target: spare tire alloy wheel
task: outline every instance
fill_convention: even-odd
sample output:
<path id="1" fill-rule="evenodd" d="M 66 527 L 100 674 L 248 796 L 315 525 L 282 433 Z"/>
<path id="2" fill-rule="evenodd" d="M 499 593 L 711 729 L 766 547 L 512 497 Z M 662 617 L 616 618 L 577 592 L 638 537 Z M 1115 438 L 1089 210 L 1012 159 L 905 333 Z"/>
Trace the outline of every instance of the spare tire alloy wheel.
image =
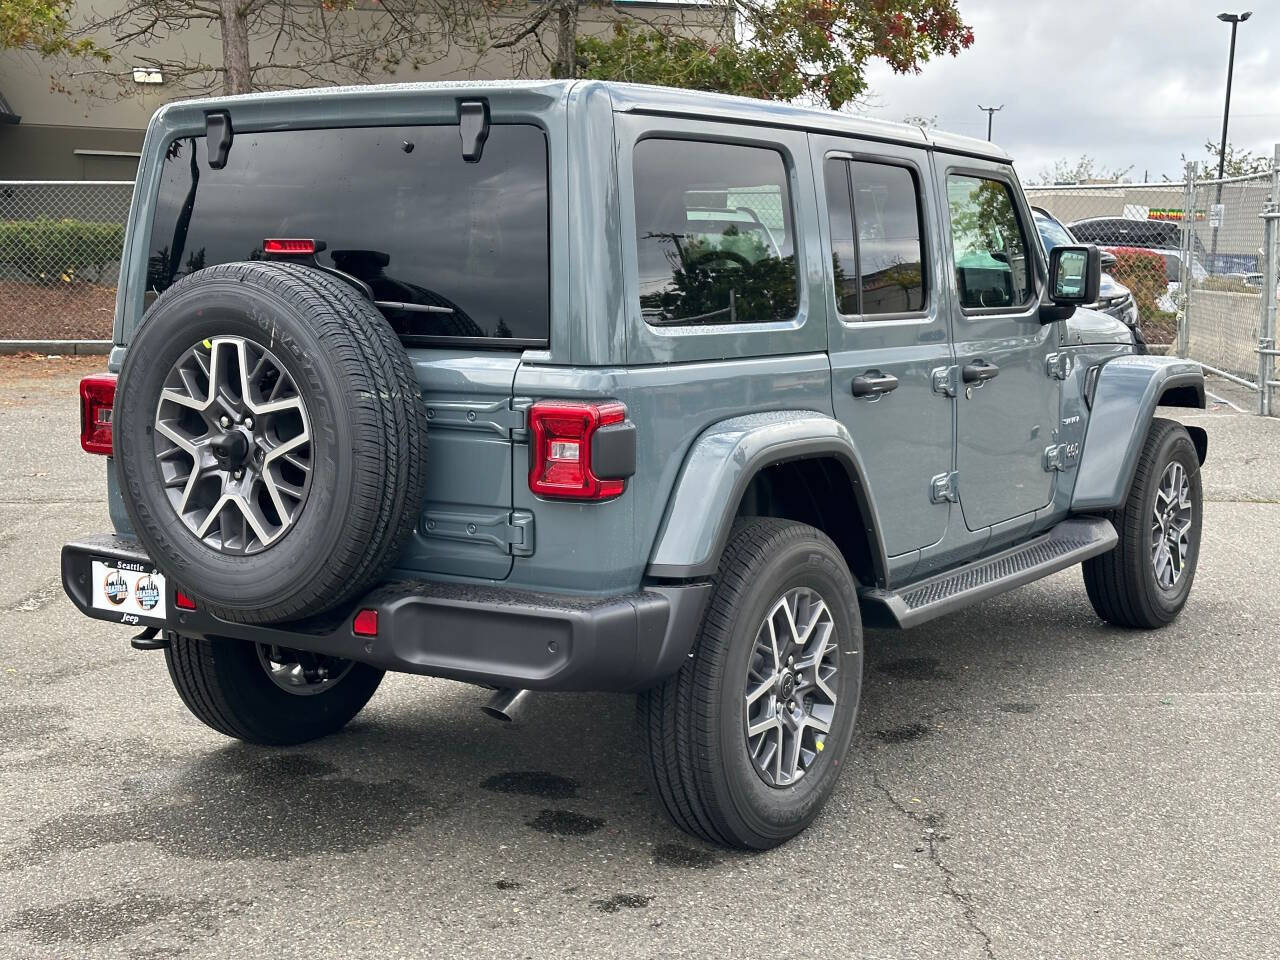
<path id="1" fill-rule="evenodd" d="M 223 264 L 198 271 L 174 283 L 158 297 L 131 338 L 119 379 L 114 414 L 114 460 L 122 499 L 134 531 L 156 565 L 207 614 L 251 625 L 300 619 L 352 603 L 379 582 L 403 550 L 425 499 L 426 413 L 418 381 L 404 347 L 374 304 L 348 285 L 315 269 L 274 261 Z"/>
<path id="2" fill-rule="evenodd" d="M 287 368 L 271 350 L 239 336 L 218 336 L 197 342 L 178 358 L 166 379 L 156 408 L 154 442 L 168 500 L 189 530 L 207 545 L 223 554 L 255 554 L 272 546 L 291 529 L 306 500 L 311 478 L 311 429 L 306 406 Z"/>

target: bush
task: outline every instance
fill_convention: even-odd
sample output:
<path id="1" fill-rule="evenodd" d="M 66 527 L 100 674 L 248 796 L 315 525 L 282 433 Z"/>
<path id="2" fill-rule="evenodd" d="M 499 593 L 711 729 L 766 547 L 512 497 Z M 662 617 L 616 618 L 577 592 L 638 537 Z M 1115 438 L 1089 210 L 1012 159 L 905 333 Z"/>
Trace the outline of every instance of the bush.
<path id="1" fill-rule="evenodd" d="M 1132 247 L 1108 248 L 1116 257 L 1116 262 L 1110 271 L 1111 275 L 1130 290 L 1138 306 L 1140 323 L 1145 329 L 1148 324 L 1159 326 L 1165 313 L 1156 302 L 1167 295 L 1168 289 L 1165 258 L 1150 250 Z"/>
<path id="2" fill-rule="evenodd" d="M 14 267 L 38 282 L 48 284 L 72 282 L 85 273 L 98 274 L 105 265 L 121 259 L 125 225 L 117 223 L 41 218 L 32 220 L 0 221 L 0 264 Z"/>

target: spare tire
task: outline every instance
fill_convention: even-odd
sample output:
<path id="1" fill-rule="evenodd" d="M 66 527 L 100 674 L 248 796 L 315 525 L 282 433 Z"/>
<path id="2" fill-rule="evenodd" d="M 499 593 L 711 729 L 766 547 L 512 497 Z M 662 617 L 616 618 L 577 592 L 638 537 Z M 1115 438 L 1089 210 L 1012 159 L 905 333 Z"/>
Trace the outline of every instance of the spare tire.
<path id="1" fill-rule="evenodd" d="M 148 310 L 129 347 L 118 383 L 114 414 L 114 455 L 122 497 L 137 535 L 158 567 L 210 612 L 229 621 L 256 623 L 296 619 L 347 603 L 384 576 L 410 536 L 425 494 L 426 413 L 411 362 L 388 323 L 375 306 L 349 285 L 315 268 L 276 262 L 224 264 L 197 271 L 168 288 Z"/>

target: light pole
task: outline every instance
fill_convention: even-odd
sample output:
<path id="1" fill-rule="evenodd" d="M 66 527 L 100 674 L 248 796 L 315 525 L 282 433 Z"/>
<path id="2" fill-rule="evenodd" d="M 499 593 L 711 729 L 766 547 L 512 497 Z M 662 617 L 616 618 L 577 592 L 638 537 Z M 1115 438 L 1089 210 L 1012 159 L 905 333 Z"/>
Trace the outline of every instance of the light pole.
<path id="1" fill-rule="evenodd" d="M 1222 179 L 1224 175 L 1225 151 L 1227 140 L 1229 113 L 1232 87 L 1234 58 L 1236 43 L 1237 31 L 1239 24 L 1250 19 L 1252 11 L 1246 11 L 1240 14 L 1221 13 L 1217 16 L 1219 20 L 1231 24 L 1231 33 L 1223 119 L 1218 170 L 1218 180 Z"/>
<path id="2" fill-rule="evenodd" d="M 979 104 L 979 109 L 987 113 L 988 117 L 987 141 L 990 142 L 992 139 L 992 126 L 993 114 L 1003 109 L 1005 105 L 994 107 L 985 107 Z"/>
<path id="3" fill-rule="evenodd" d="M 1222 180 L 1224 176 L 1225 152 L 1227 144 L 1229 113 L 1232 87 L 1234 60 L 1237 32 L 1239 24 L 1248 20 L 1251 16 L 1251 10 L 1239 14 L 1227 13 L 1218 13 L 1218 20 L 1231 24 L 1231 32 L 1224 109 L 1217 176 L 1215 208 L 1220 207 L 1222 200 Z M 1216 271 L 1219 226 L 1214 226 L 1213 231 L 1212 248 L 1209 267 L 1210 272 Z"/>

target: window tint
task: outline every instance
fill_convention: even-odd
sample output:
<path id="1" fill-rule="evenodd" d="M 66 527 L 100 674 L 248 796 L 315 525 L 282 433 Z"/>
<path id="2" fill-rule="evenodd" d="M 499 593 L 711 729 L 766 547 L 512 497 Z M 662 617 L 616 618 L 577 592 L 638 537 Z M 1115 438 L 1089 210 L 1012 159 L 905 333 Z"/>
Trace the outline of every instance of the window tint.
<path id="1" fill-rule="evenodd" d="M 912 172 L 905 167 L 854 161 L 850 163 L 862 293 L 862 314 L 867 315 L 921 311 L 925 307 L 920 212 L 917 186 Z"/>
<path id="2" fill-rule="evenodd" d="M 634 149 L 634 186 L 641 315 L 651 324 L 712 324 L 790 319 L 797 312 L 797 280 L 791 206 L 783 155 L 770 149 L 716 143 L 651 139 L 639 142 Z"/>
<path id="3" fill-rule="evenodd" d="M 225 262 L 261 259 L 264 238 L 309 238 L 325 245 L 316 262 L 352 274 L 371 286 L 376 299 L 431 308 L 427 310 L 383 310 L 401 336 L 478 337 L 546 341 L 549 323 L 549 279 L 547 149 L 544 133 L 533 125 L 493 125 L 478 164 L 463 161 L 457 126 L 326 129 L 237 134 L 224 169 L 209 169 L 203 136 L 172 142 L 164 163 L 151 242 L 147 292 L 154 295 L 193 270 Z"/>
<path id="4" fill-rule="evenodd" d="M 906 168 L 882 164 L 828 158 L 824 166 L 831 235 L 835 292 L 840 314 L 869 316 L 921 311 L 925 302 L 919 195 L 914 175 Z"/>
<path id="5" fill-rule="evenodd" d="M 947 179 L 952 241 L 958 287 L 962 308 L 997 308 L 1021 305 L 1030 298 L 1032 287 L 1027 241 L 1017 217 L 1009 187 L 1001 181 L 970 176 L 951 174 Z"/>
<path id="6" fill-rule="evenodd" d="M 856 251 L 854 238 L 852 205 L 849 182 L 848 161 L 831 157 L 823 164 L 830 226 L 834 284 L 837 307 L 841 314 L 850 315 L 859 313 Z"/>

